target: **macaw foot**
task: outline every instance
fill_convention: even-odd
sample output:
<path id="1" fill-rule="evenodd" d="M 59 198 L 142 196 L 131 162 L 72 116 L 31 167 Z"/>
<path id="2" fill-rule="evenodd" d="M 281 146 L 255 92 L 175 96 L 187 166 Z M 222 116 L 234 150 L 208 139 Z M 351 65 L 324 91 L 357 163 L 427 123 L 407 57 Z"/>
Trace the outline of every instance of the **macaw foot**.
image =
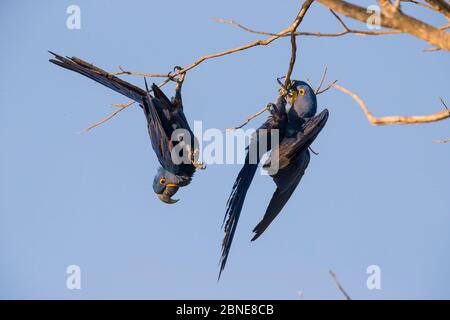
<path id="1" fill-rule="evenodd" d="M 172 71 L 168 73 L 169 77 L 169 80 L 176 82 L 178 84 L 182 84 L 185 78 L 186 73 L 183 73 L 178 76 L 178 78 L 173 77 L 175 76 L 171 76 L 169 75 L 174 74 L 179 71 L 183 70 L 184 69 L 180 66 L 175 66 Z"/>
<path id="2" fill-rule="evenodd" d="M 201 170 L 205 170 L 207 166 L 205 166 L 207 165 L 201 162 L 193 161 L 192 160 L 192 165 L 197 169 Z"/>
<path id="3" fill-rule="evenodd" d="M 206 164 L 203 163 L 198 161 L 199 150 L 197 149 L 195 149 L 191 154 L 191 162 L 193 166 L 197 169 L 203 170 L 206 169 Z"/>

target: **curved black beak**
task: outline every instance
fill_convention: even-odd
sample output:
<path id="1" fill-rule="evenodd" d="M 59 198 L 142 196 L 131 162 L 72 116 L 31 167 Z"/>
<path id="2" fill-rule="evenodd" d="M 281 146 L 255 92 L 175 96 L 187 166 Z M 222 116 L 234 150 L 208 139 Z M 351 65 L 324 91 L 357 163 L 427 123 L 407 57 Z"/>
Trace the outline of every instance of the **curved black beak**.
<path id="1" fill-rule="evenodd" d="M 172 199 L 172 196 L 178 191 L 179 187 L 176 185 L 167 185 L 162 194 L 157 194 L 157 195 L 160 200 L 168 204 L 173 204 L 179 201 L 179 199 Z"/>

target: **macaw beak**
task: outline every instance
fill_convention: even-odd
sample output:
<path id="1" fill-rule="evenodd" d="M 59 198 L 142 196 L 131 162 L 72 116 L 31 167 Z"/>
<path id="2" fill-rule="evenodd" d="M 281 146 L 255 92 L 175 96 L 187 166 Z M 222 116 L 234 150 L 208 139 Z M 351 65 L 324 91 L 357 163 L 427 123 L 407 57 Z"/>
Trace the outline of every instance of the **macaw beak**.
<path id="1" fill-rule="evenodd" d="M 178 185 L 174 184 L 167 184 L 165 189 L 164 189 L 163 193 L 157 195 L 160 200 L 168 204 L 173 204 L 179 201 L 179 199 L 172 199 L 172 196 L 178 191 L 179 187 Z"/>
<path id="2" fill-rule="evenodd" d="M 291 106 L 293 106 L 293 105 L 297 99 L 298 97 L 298 92 L 299 91 L 295 90 L 288 96 L 288 101 Z"/>

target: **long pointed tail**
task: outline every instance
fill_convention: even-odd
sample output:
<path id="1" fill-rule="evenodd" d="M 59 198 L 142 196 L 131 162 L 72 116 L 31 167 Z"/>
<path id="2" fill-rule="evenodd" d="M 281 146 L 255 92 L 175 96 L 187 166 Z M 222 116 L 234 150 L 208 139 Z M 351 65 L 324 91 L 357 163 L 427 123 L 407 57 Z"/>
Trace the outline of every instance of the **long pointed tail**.
<path id="1" fill-rule="evenodd" d="M 49 61 L 63 68 L 76 72 L 89 78 L 131 99 L 141 104 L 143 100 L 147 95 L 146 91 L 123 80 L 81 59 L 74 57 L 64 57 L 49 51 L 55 57 L 49 60 Z"/>
<path id="2" fill-rule="evenodd" d="M 220 261 L 220 269 L 218 279 L 220 279 L 221 274 L 225 267 L 237 225 L 247 192 L 256 172 L 258 164 L 250 164 L 247 160 L 249 156 L 247 155 L 246 162 L 240 171 L 233 186 L 232 191 L 227 202 L 227 208 L 224 220 L 224 227 L 225 235 L 222 244 L 222 253 Z"/>

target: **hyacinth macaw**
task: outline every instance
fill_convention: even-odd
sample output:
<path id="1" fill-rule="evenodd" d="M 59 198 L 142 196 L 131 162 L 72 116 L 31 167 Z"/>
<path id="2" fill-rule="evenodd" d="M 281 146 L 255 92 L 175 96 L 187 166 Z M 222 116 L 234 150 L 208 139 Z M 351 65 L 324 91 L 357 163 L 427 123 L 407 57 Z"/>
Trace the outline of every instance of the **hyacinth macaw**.
<path id="1" fill-rule="evenodd" d="M 93 80 L 137 102 L 143 110 L 147 121 L 148 130 L 152 146 L 161 165 L 158 169 L 153 181 L 153 190 L 160 200 L 171 205 L 179 200 L 171 199 L 180 187 L 188 186 L 197 168 L 204 169 L 203 165 L 197 161 L 198 151 L 195 147 L 197 145 L 194 135 L 184 114 L 181 94 L 181 90 L 184 74 L 177 83 L 175 95 L 170 101 L 157 85 L 153 84 L 150 91 L 146 84 L 146 90 L 139 88 L 93 65 L 75 57 L 66 57 L 50 52 L 55 57 L 48 61 L 64 68 L 76 72 Z M 172 157 L 172 151 L 175 146 L 184 141 L 191 141 L 187 148 L 180 148 L 179 157 L 176 162 Z M 181 129 L 182 137 L 174 141 L 171 134 L 177 129 Z M 182 161 L 184 155 L 187 156 L 188 161 Z M 183 155 L 183 151 L 189 153 Z"/>
<path id="2" fill-rule="evenodd" d="M 280 212 L 291 196 L 298 185 L 310 161 L 309 147 L 326 124 L 329 113 L 327 108 L 317 115 L 317 102 L 316 95 L 311 87 L 303 81 L 293 80 L 289 88 L 287 97 L 290 107 L 286 110 L 286 100 L 283 96 L 279 97 L 276 103 L 272 105 L 271 115 L 263 125 L 257 129 L 247 150 L 246 160 L 236 179 L 227 203 L 227 208 L 224 220 L 224 230 L 225 234 L 222 244 L 222 253 L 220 261 L 220 267 L 219 278 L 226 264 L 234 235 L 247 192 L 255 174 L 261 156 L 257 146 L 252 149 L 252 144 L 259 144 L 261 139 L 268 139 L 268 149 L 273 148 L 272 152 L 262 168 L 279 168 L 273 172 L 269 172 L 277 187 L 273 194 L 262 220 L 256 226 L 253 230 L 254 234 L 251 241 L 257 240 Z M 270 136 L 266 136 L 266 131 L 260 129 L 279 129 L 279 142 L 276 149 L 276 143 L 270 143 Z M 255 163 L 250 163 L 250 150 L 258 150 Z M 264 131 L 264 136 L 258 133 Z"/>

